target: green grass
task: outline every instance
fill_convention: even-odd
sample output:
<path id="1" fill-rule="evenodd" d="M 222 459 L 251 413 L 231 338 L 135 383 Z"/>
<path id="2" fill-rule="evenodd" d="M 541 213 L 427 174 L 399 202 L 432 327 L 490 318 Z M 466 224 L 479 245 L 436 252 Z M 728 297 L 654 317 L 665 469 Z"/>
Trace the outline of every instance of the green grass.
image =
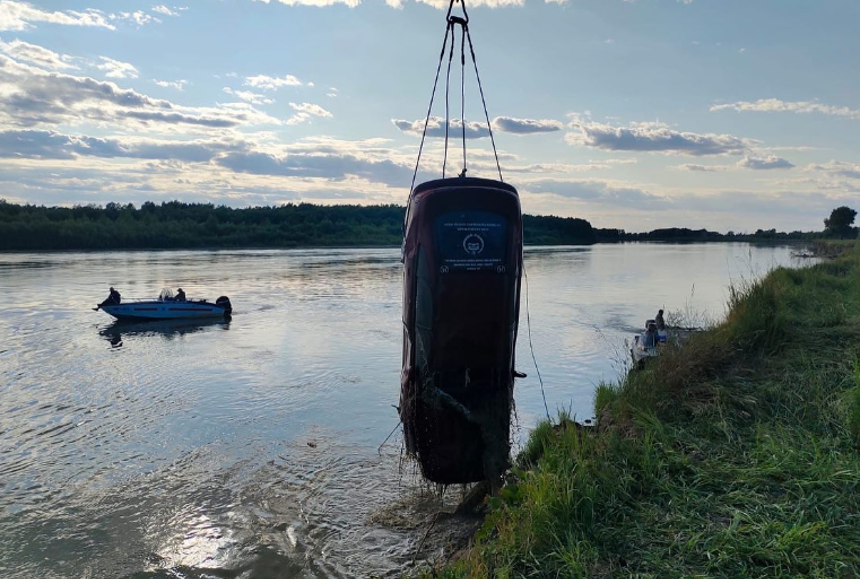
<path id="1" fill-rule="evenodd" d="M 490 501 L 488 516 L 469 553 L 451 565 L 431 571 L 428 575 L 450 578 L 480 577 L 639 578 L 724 577 L 728 578 L 797 577 L 845 578 L 860 576 L 860 247 L 834 260 L 801 270 L 776 269 L 762 280 L 732 291 L 728 319 L 713 329 L 693 336 L 684 346 L 666 351 L 643 371 L 631 373 L 621 384 L 599 386 L 595 397 L 598 429 L 577 428 L 566 416 L 538 426 L 517 461 L 512 482 Z"/>

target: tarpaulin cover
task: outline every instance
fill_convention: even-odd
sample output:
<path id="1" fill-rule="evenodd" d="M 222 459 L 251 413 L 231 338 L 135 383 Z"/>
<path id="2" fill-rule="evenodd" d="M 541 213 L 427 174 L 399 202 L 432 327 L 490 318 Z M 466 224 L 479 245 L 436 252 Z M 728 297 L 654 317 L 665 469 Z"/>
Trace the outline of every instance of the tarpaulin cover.
<path id="1" fill-rule="evenodd" d="M 409 203 L 403 250 L 404 272 L 403 318 L 404 330 L 400 412 L 403 422 L 407 451 L 418 458 L 425 478 L 443 484 L 474 482 L 501 476 L 508 464 L 510 449 L 510 424 L 513 401 L 514 357 L 518 325 L 522 260 L 522 218 L 518 194 L 512 186 L 493 180 L 460 177 L 427 182 L 416 187 Z"/>

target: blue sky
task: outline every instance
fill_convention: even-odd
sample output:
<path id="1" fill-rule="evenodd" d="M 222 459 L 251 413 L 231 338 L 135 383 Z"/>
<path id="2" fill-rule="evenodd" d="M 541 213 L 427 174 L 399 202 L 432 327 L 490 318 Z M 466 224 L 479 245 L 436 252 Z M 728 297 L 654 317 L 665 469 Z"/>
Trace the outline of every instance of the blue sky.
<path id="1" fill-rule="evenodd" d="M 407 195 L 423 119 L 442 40 L 445 4 L 407 0 L 192 0 L 180 3 L 86 0 L 30 2 L 0 0 L 0 197 L 19 202 L 61 204 L 182 200 L 241 206 L 303 201 L 319 203 L 402 203 Z M 505 178 L 520 190 L 525 212 L 584 217 L 597 226 L 644 230 L 665 226 L 705 227 L 725 231 L 819 229 L 832 208 L 844 204 L 860 208 L 860 37 L 856 34 L 860 5 L 856 0 L 484 0 L 468 4 L 473 38 Z M 470 175 L 493 177 L 494 166 L 473 77 L 467 74 L 466 114 Z M 442 139 L 430 138 L 420 178 L 440 175 Z M 443 100 L 438 97 L 434 115 L 444 115 Z"/>

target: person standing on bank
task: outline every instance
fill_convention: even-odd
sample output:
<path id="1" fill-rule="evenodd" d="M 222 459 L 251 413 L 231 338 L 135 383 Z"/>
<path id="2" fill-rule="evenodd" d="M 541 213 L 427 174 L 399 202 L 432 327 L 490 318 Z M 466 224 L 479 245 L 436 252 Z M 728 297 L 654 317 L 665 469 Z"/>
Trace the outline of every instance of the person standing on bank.
<path id="1" fill-rule="evenodd" d="M 663 309 L 660 309 L 657 314 L 655 318 L 656 328 L 657 330 L 661 331 L 665 330 L 664 311 Z"/>

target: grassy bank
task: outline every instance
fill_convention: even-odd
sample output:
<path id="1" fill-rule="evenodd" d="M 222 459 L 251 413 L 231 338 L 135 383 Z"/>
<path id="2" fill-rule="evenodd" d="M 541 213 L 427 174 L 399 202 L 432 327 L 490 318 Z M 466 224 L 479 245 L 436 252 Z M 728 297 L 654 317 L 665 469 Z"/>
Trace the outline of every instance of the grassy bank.
<path id="1" fill-rule="evenodd" d="M 595 405 L 600 427 L 585 430 L 566 420 L 538 426 L 520 457 L 511 483 L 491 502 L 486 521 L 469 553 L 431 575 L 445 577 L 732 577 L 857 577 L 860 571 L 860 249 L 857 245 L 838 258 L 803 270 L 777 269 L 760 281 L 733 292 L 727 321 L 710 331 L 698 334 L 682 347 L 668 350 L 645 371 L 631 373 L 620 385 L 598 387 Z"/>

